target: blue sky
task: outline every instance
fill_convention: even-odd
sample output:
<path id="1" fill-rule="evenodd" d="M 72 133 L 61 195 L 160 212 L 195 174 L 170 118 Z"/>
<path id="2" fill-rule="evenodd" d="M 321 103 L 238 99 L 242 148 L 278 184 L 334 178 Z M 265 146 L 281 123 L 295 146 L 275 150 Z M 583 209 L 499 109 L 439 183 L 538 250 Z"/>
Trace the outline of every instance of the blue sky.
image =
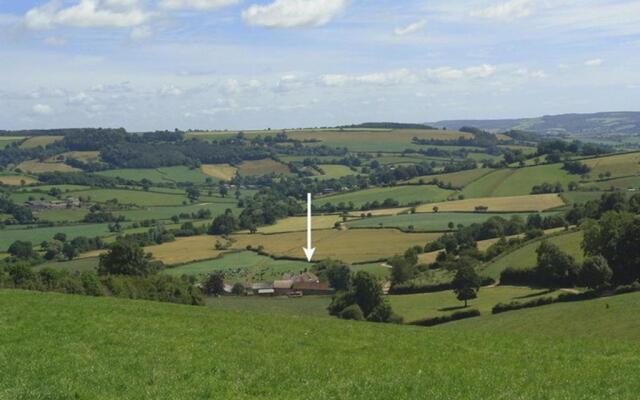
<path id="1" fill-rule="evenodd" d="M 421 122 L 457 118 L 493 118 L 533 116 L 571 112 L 637 110 L 640 99 L 640 2 L 625 0 L 431 0 L 423 1 L 349 0 L 0 0 L 0 129 L 47 128 L 88 126 L 125 127 L 131 130 L 170 129 L 237 129 L 324 126 L 371 121 Z"/>

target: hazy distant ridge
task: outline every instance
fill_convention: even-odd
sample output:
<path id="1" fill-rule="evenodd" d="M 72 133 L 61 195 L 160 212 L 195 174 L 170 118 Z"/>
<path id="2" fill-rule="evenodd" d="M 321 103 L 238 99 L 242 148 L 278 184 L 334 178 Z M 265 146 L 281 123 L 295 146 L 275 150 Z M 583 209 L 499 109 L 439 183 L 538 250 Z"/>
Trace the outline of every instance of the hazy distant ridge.
<path id="1" fill-rule="evenodd" d="M 603 135 L 640 134 L 640 112 L 602 112 L 589 114 L 567 114 L 544 116 L 535 118 L 485 120 L 449 120 L 427 123 L 431 125 L 451 129 L 458 129 L 464 126 L 472 126 L 487 130 L 505 130 L 514 129 L 525 130 L 545 134 L 575 134 L 588 136 L 597 135 Z"/>

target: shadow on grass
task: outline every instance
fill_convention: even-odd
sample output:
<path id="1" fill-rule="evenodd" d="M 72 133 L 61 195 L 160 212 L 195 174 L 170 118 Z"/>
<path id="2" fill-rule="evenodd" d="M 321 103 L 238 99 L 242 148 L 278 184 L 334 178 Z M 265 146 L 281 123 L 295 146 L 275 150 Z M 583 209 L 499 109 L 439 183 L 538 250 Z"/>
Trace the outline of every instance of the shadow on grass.
<path id="1" fill-rule="evenodd" d="M 456 306 L 441 308 L 437 310 L 442 312 L 446 311 L 452 311 L 459 310 L 463 309 L 468 308 L 463 305 L 459 306 Z"/>
<path id="2" fill-rule="evenodd" d="M 555 291 L 552 289 L 546 289 L 539 292 L 535 292 L 530 294 L 514 297 L 514 299 L 523 299 L 535 297 L 540 296 L 547 294 L 553 293 Z"/>

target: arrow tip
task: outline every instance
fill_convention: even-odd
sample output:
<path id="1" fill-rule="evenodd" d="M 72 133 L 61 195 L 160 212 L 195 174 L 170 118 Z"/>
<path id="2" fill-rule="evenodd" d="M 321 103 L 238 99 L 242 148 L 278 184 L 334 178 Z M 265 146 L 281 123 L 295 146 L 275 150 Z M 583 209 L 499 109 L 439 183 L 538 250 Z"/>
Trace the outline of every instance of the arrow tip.
<path id="1" fill-rule="evenodd" d="M 303 248 L 305 254 L 308 261 L 309 262 L 311 262 L 312 259 L 316 249 L 314 248 Z"/>

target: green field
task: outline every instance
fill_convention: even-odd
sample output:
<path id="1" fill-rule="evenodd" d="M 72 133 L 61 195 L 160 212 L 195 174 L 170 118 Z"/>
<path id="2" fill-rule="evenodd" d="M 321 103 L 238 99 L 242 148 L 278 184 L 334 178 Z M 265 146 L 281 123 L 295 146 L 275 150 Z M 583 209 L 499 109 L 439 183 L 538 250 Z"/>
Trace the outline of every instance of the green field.
<path id="1" fill-rule="evenodd" d="M 79 225 L 52 227 L 46 227 L 34 229 L 10 229 L 0 230 L 0 251 L 5 250 L 16 240 L 29 241 L 38 246 L 42 241 L 51 240 L 56 233 L 65 233 L 69 239 L 80 236 L 92 237 L 109 235 L 108 224 L 77 224 Z"/>
<path id="2" fill-rule="evenodd" d="M 564 185 L 565 191 L 568 183 L 572 181 L 579 182 L 581 177 L 577 175 L 572 175 L 561 169 L 563 164 L 552 164 L 529 167 L 505 169 L 497 170 L 471 183 L 462 191 L 467 198 L 523 195 L 530 194 L 533 186 L 545 183 L 554 183 L 559 182 Z"/>
<path id="3" fill-rule="evenodd" d="M 0 136 L 0 149 L 3 149 L 13 143 L 18 142 L 25 139 L 25 137 L 15 136 Z"/>
<path id="4" fill-rule="evenodd" d="M 68 209 L 64 209 L 53 209 L 41 211 L 36 214 L 40 220 L 44 220 L 54 222 L 62 222 L 66 221 L 71 222 L 79 222 L 90 212 L 86 209 L 78 208 L 74 208 Z"/>
<path id="5" fill-rule="evenodd" d="M 76 192 L 71 192 L 70 195 L 76 197 L 81 197 L 84 199 L 89 199 L 93 202 L 106 202 L 113 199 L 117 199 L 120 204 L 132 204 L 140 206 L 175 206 L 182 205 L 187 200 L 186 195 L 178 195 L 163 193 L 146 192 L 141 190 L 107 189 L 93 189 Z"/>
<path id="6" fill-rule="evenodd" d="M 420 146 L 412 143 L 412 138 L 427 139 L 452 140 L 462 137 L 470 137 L 472 134 L 450 131 L 418 129 L 347 129 L 343 130 L 327 129 L 306 129 L 302 130 L 287 130 L 286 133 L 289 137 L 300 140 L 318 139 L 322 144 L 331 147 L 345 147 L 354 152 L 401 152 L 407 149 L 419 149 L 427 147 L 451 147 L 458 150 L 462 147 L 446 146 Z M 227 137 L 234 134 L 230 132 L 214 132 L 212 133 L 195 133 L 190 136 L 204 138 Z M 275 132 L 255 131 L 244 132 L 246 137 L 264 136 L 270 134 L 274 136 Z"/>
<path id="7" fill-rule="evenodd" d="M 444 325 L 434 329 L 268 314 L 124 300 L 2 290 L 0 294 L 0 349 L 0 392 L 4 398 L 90 398 L 113 399 L 184 398 L 260 398 L 439 399 L 635 399 L 640 388 L 640 326 L 637 318 L 627 317 L 640 307 L 640 295 L 634 294 L 588 302 L 562 304 Z"/>
<path id="8" fill-rule="evenodd" d="M 77 259 L 69 261 L 57 262 L 48 262 L 34 267 L 35 270 L 39 270 L 45 268 L 51 268 L 56 270 L 74 272 L 78 271 L 80 272 L 91 271 L 95 271 L 98 265 L 99 260 L 96 256 L 91 258 L 85 258 Z"/>
<path id="9" fill-rule="evenodd" d="M 435 179 L 439 180 L 445 184 L 450 184 L 456 188 L 461 188 L 466 186 L 486 175 L 492 172 L 494 170 L 481 168 L 467 170 L 453 173 L 432 175 L 417 177 L 410 180 L 409 183 L 418 183 L 422 182 L 427 183 Z"/>
<path id="10" fill-rule="evenodd" d="M 540 244 L 540 241 L 535 241 L 513 251 L 508 253 L 487 264 L 482 271 L 482 274 L 497 279 L 500 277 L 500 273 L 507 268 L 512 268 L 523 269 L 532 268 L 536 265 L 537 259 L 536 251 Z M 559 234 L 545 239 L 549 242 L 558 246 L 565 252 L 572 256 L 579 262 L 583 261 L 584 255 L 581 245 L 583 236 L 581 231 Z"/>
<path id="11" fill-rule="evenodd" d="M 389 300 L 395 312 L 404 317 L 406 322 L 446 315 L 459 311 L 464 309 L 464 304 L 456 299 L 454 291 L 444 291 L 432 293 L 388 296 Z M 499 303 L 508 303 L 512 301 L 527 301 L 543 296 L 553 296 L 554 294 L 546 290 L 532 289 L 524 287 L 498 286 L 499 287 L 481 288 L 476 299 L 469 301 L 469 307 L 479 310 L 483 314 L 490 314 L 493 306 Z"/>
<path id="12" fill-rule="evenodd" d="M 114 214 L 125 216 L 126 220 L 136 221 L 152 219 L 161 220 L 165 220 L 182 213 L 194 213 L 201 209 L 207 209 L 211 211 L 214 216 L 220 214 L 224 213 L 226 209 L 230 209 L 236 213 L 240 210 L 236 206 L 235 200 L 229 200 L 229 202 L 225 201 L 226 202 L 207 203 L 203 203 L 191 205 L 156 207 L 149 207 L 142 209 L 137 209 L 121 211 L 115 211 Z"/>
<path id="13" fill-rule="evenodd" d="M 271 317 L 280 315 L 290 317 L 296 317 L 333 318 L 327 313 L 326 309 L 331 300 L 331 296 L 306 296 L 299 298 L 277 297 L 269 298 L 265 298 L 257 296 L 225 296 L 217 298 L 207 298 L 207 306 L 215 310 L 222 311 L 232 311 L 242 313 L 256 313 L 269 315 Z"/>
<path id="14" fill-rule="evenodd" d="M 449 230 L 448 224 L 452 222 L 456 228 L 460 224 L 466 226 L 476 223 L 481 223 L 492 217 L 500 217 L 505 219 L 509 219 L 514 216 L 519 216 L 525 220 L 530 213 L 431 213 L 409 214 L 394 216 L 375 217 L 352 221 L 348 223 L 348 227 L 357 228 L 393 227 L 408 230 L 411 225 L 415 231 L 445 231 Z M 555 213 L 545 213 L 545 215 L 551 215 Z"/>
<path id="15" fill-rule="evenodd" d="M 402 205 L 419 202 L 431 202 L 444 201 L 455 192 L 448 190 L 442 189 L 436 186 L 397 186 L 393 187 L 372 188 L 348 193 L 316 198 L 315 200 L 316 204 L 321 204 L 330 203 L 336 205 L 340 203 L 346 203 L 353 202 L 356 207 L 360 207 L 367 202 L 377 201 L 382 202 L 389 198 L 396 200 Z"/>
<path id="16" fill-rule="evenodd" d="M 257 282 L 279 280 L 285 273 L 299 273 L 310 267 L 309 263 L 299 261 L 275 260 L 269 257 L 259 255 L 253 252 L 245 251 L 246 252 L 230 253 L 224 254 L 221 258 L 188 264 L 173 268 L 167 269 L 163 272 L 174 276 L 189 275 L 196 276 L 202 278 L 206 275 L 216 271 L 223 271 L 225 275 L 225 280 L 233 282 Z"/>
<path id="17" fill-rule="evenodd" d="M 323 171 L 325 173 L 317 178 L 322 179 L 337 179 L 346 176 L 353 175 L 357 175 L 358 173 L 353 171 L 349 167 L 342 165 L 336 165 L 324 164 L 319 166 Z"/>
<path id="18" fill-rule="evenodd" d="M 190 182 L 196 184 L 201 184 L 205 183 L 207 176 L 199 169 L 191 169 L 185 166 L 177 166 L 173 167 L 166 167 L 154 169 L 122 169 L 110 170 L 98 172 L 101 176 L 118 177 L 129 180 L 140 181 L 146 179 L 155 182 Z"/>
<path id="19" fill-rule="evenodd" d="M 443 325 L 437 329 L 444 330 L 468 330 L 482 334 L 499 331 L 503 334 L 528 335 L 533 333 L 555 338 L 562 341 L 567 341 L 573 338 L 579 340 L 584 338 L 617 343 L 628 340 L 637 342 L 640 338 L 640 321 L 636 318 L 629 317 L 640 304 L 640 294 L 635 293 L 603 298 L 575 303 L 558 303 L 521 312 L 512 312 L 460 321 L 450 325 Z"/>

